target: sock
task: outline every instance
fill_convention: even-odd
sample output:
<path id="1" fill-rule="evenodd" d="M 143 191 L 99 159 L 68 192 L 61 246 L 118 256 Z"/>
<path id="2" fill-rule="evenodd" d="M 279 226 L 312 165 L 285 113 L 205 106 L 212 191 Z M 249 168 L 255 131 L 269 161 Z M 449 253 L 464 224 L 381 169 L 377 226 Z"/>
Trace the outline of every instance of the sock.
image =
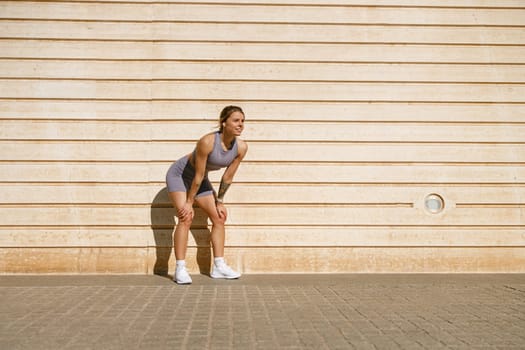
<path id="1" fill-rule="evenodd" d="M 215 266 L 219 266 L 225 264 L 225 262 L 224 257 L 216 257 L 215 259 L 214 257 L 214 262 Z"/>
<path id="2" fill-rule="evenodd" d="M 186 265 L 185 260 L 176 260 L 176 266 L 179 267 L 185 267 Z"/>

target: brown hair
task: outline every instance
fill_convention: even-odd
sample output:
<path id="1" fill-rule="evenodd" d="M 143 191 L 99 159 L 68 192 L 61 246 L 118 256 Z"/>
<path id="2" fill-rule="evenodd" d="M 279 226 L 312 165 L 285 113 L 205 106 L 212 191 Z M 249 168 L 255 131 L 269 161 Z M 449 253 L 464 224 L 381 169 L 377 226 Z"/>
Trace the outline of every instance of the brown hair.
<path id="1" fill-rule="evenodd" d="M 237 112 L 239 112 L 243 114 L 244 117 L 244 113 L 241 107 L 231 105 L 229 106 L 224 107 L 220 114 L 219 121 L 219 132 L 223 132 L 223 123 L 230 117 L 232 113 Z"/>

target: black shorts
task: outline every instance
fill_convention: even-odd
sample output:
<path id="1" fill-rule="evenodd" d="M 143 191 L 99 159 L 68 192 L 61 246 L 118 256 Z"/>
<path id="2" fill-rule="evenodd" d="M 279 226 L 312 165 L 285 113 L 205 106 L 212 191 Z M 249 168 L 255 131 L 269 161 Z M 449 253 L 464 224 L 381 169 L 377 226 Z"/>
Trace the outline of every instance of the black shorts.
<path id="1" fill-rule="evenodd" d="M 169 169 L 166 176 L 166 182 L 169 192 L 186 192 L 190 190 L 195 174 L 195 170 L 189 161 L 189 156 L 185 156 L 172 164 Z M 200 197 L 213 194 L 214 189 L 206 173 L 200 186 L 195 197 Z"/>

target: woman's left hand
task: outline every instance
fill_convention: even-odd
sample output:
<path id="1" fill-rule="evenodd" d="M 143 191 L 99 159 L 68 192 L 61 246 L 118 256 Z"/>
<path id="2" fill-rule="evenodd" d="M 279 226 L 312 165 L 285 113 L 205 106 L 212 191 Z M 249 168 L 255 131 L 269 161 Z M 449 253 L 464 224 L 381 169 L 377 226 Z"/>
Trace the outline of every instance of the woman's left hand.
<path id="1" fill-rule="evenodd" d="M 225 205 L 221 203 L 217 203 L 216 205 L 218 214 L 220 219 L 226 220 L 227 216 L 227 211 Z"/>

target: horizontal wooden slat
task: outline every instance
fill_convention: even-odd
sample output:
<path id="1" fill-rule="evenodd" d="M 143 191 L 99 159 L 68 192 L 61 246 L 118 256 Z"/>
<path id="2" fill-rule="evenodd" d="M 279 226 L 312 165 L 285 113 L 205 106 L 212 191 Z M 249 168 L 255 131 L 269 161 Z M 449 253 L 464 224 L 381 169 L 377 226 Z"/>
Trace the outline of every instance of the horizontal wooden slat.
<path id="1" fill-rule="evenodd" d="M 83 160 L 124 161 L 140 160 L 145 161 L 150 158 L 150 147 L 148 142 L 122 142 L 118 143 L 108 142 L 101 142 L 93 143 L 88 141 L 82 142 L 60 142 L 56 143 L 34 142 L 27 143 L 25 147 L 21 145 L 5 141 L 0 144 L 5 145 L 0 152 L 0 160 L 26 160 L 31 161 L 46 160 Z M 173 154 L 174 159 L 180 157 L 180 154 Z M 191 146 L 188 146 L 188 153 L 192 150 Z"/>
<path id="2" fill-rule="evenodd" d="M 386 8 L 374 7 L 372 3 L 367 7 L 359 7 L 344 9 L 337 7 L 326 7 L 321 1 L 320 6 L 300 7 L 273 6 L 261 5 L 257 6 L 221 5 L 197 5 L 187 4 L 183 6 L 159 6 L 155 8 L 155 18 L 162 20 L 175 20 L 186 21 L 190 19 L 194 21 L 221 21 L 236 22 L 295 23 L 366 24 L 408 24 L 433 25 L 523 25 L 525 11 L 516 9 L 508 10 L 501 9 L 495 10 L 479 8 L 475 9 L 449 9 L 431 8 L 425 9 L 423 17 L 421 8 Z"/>
<path id="3" fill-rule="evenodd" d="M 6 215 L 2 221 L 3 226 L 75 226 L 138 226 L 136 227 L 148 225 L 150 218 L 150 211 L 147 207 L 131 206 L 114 207 L 108 206 L 87 207 L 73 206 L 57 206 L 49 207 L 15 207 L 1 208 Z M 173 214 L 169 215 L 170 209 L 156 209 L 163 211 L 162 216 L 166 225 L 168 225 L 173 222 Z"/>
<path id="4" fill-rule="evenodd" d="M 444 200 L 446 206 L 453 207 L 458 203 L 467 206 L 472 204 L 491 205 L 521 204 L 525 203 L 525 187 L 521 186 L 429 186 L 407 185 L 399 186 L 377 185 L 324 185 L 320 184 L 302 185 L 296 185 L 288 184 L 284 185 L 262 184 L 253 185 L 249 184 L 233 184 L 226 198 L 226 202 L 241 203 L 324 203 L 385 204 L 410 203 L 421 207 L 426 196 L 431 193 L 438 193 Z"/>
<path id="5" fill-rule="evenodd" d="M 63 81 L 10 80 L 0 80 L 0 98 L 89 99 L 156 100 L 192 100 L 198 97 L 199 100 L 227 100 L 278 101 L 371 101 L 458 102 L 525 102 L 525 84 L 436 84 L 414 83 L 308 83 L 233 82 L 177 82 L 161 81 L 151 82 Z"/>
<path id="6" fill-rule="evenodd" d="M 525 205 L 525 187 L 516 185 L 504 186 L 446 186 L 390 185 L 284 184 L 254 184 L 234 183 L 226 197 L 227 204 L 277 204 L 281 203 L 300 204 L 314 204 L 318 203 L 335 204 L 393 205 L 399 203 L 421 205 L 427 194 L 436 193 L 443 197 L 446 206 L 453 207 L 458 203 L 463 206 L 476 205 L 494 206 Z M 152 184 L 37 184 L 2 184 L 0 188 L 0 203 L 5 206 L 23 204 L 68 204 L 91 205 L 105 204 L 118 205 L 145 205 L 157 208 L 164 207 L 172 207 L 164 185 Z"/>
<path id="7" fill-rule="evenodd" d="M 284 248 L 238 249 L 230 249 L 228 253 L 232 266 L 239 266 L 241 271 L 248 273 L 263 273 L 268 270 L 268 261 L 272 262 L 272 271 L 285 271 L 298 273 L 315 272 L 323 272 L 327 273 L 342 272 L 379 273 L 410 272 L 429 273 L 460 272 L 464 273 L 471 272 L 523 272 L 525 264 L 525 248 L 474 248 L 470 249 L 460 248 L 455 249 L 425 248 L 386 248 L 382 249 L 372 248 L 309 248 L 311 249 L 283 247 Z M 199 271 L 195 266 L 192 271 Z"/>
<path id="8" fill-rule="evenodd" d="M 401 123 L 331 122 L 327 121 L 319 122 L 265 122 L 248 120 L 242 138 L 253 142 L 277 142 L 276 147 L 284 150 L 289 145 L 294 148 L 294 142 L 308 142 L 315 145 L 319 142 L 422 142 L 499 143 L 525 142 L 525 124 L 477 124 L 471 123 L 443 124 L 421 123 Z M 72 140 L 85 141 L 89 140 L 154 141 L 160 149 L 166 148 L 185 149 L 191 148 L 202 135 L 213 131 L 217 123 L 210 121 L 174 121 L 170 122 L 154 121 L 150 122 L 86 121 L 66 121 L 10 120 L 0 122 L 0 140 Z M 160 142 L 184 141 L 184 145 L 160 144 Z M 268 148 L 274 145 L 256 145 L 257 148 Z M 333 145 L 335 151 L 337 146 Z"/>
<path id="9" fill-rule="evenodd" d="M 491 0 L 376 0 L 373 7 L 409 7 L 413 6 L 421 8 L 433 7 L 454 8 L 460 8 L 464 7 L 475 8 L 523 8 L 522 0 L 499 0 L 496 4 Z M 302 7 L 307 6 L 330 6 L 341 7 L 370 6 L 370 0 L 328 0 L 324 1 L 314 0 L 288 0 L 285 5 Z M 235 4 L 242 5 L 264 4 L 270 6 L 283 6 L 282 0 L 237 0 Z M 190 3 L 195 4 L 224 4 L 224 0 L 193 1 L 181 0 L 169 0 L 170 5 L 179 3 L 186 4 Z M 98 3 L 123 3 L 123 0 L 80 0 L 81 4 Z M 126 0 L 126 3 L 150 3 L 154 4 L 158 1 L 152 0 Z"/>
<path id="10" fill-rule="evenodd" d="M 36 184 L 24 184 L 20 185 L 12 184 L 7 185 L 0 185 L 0 203 L 21 204 L 55 203 L 70 204 L 76 203 L 81 204 L 91 203 L 92 204 L 135 204 L 146 205 L 150 204 L 158 206 L 166 206 L 170 205 L 166 190 L 160 191 L 160 186 L 156 185 L 104 184 L 91 185 L 85 184 L 70 185 L 66 184 L 61 185 L 55 184 L 40 185 Z M 158 199 L 156 199 L 157 193 L 160 193 Z M 19 195 L 24 192 L 24 196 Z"/>
<path id="11" fill-rule="evenodd" d="M 97 82 L 69 81 L 62 80 L 58 81 L 18 80 L 0 80 L 0 97 L 9 98 L 63 98 L 82 99 L 86 100 L 93 99 L 111 99 L 138 100 L 149 100 L 152 98 L 151 94 L 152 86 L 150 82 L 107 82 L 101 81 Z"/>
<path id="12" fill-rule="evenodd" d="M 449 144 L 379 143 L 368 143 L 362 144 L 349 142 L 341 143 L 312 142 L 307 143 L 295 142 L 249 142 L 250 149 L 244 161 L 271 162 L 387 162 L 397 163 L 401 162 L 440 163 L 480 163 L 487 164 L 494 163 L 521 164 L 525 162 L 525 145 L 485 144 Z M 193 151 L 195 147 L 195 142 L 174 143 L 170 142 L 150 142 L 146 140 L 139 142 L 81 142 L 25 141 L 21 142 L 1 141 L 0 160 L 9 161 L 28 161 L 32 160 L 43 161 L 112 161 L 143 162 L 149 159 L 156 161 L 174 161 Z"/>
<path id="13" fill-rule="evenodd" d="M 309 63 L 216 63 L 208 62 L 194 63 L 184 62 L 126 61 L 101 61 L 19 60 L 12 59 L 0 61 L 0 77 L 7 78 L 81 79 L 122 79 L 153 80 L 157 79 L 222 80 L 278 81 L 322 81 L 400 82 L 479 82 L 483 83 L 494 82 L 525 82 L 525 65 L 506 65 L 502 66 L 480 65 L 462 65 L 442 64 L 438 65 L 418 64 L 360 64 L 356 63 L 344 65 L 337 63 L 326 63 L 322 65 Z"/>
<path id="14" fill-rule="evenodd" d="M 44 140 L 124 140 L 140 140 L 144 141 L 151 140 L 151 124 L 145 121 L 135 122 L 126 121 L 120 122 L 113 121 L 109 122 L 83 121 L 44 121 L 26 120 L 18 121 L 14 120 L 8 121 L 0 121 L 1 126 L 0 135 L 0 139 L 24 139 L 29 140 L 33 139 Z M 191 129 L 191 123 L 185 124 L 175 123 L 179 124 L 181 129 Z M 181 136 L 184 132 L 179 130 Z"/>
<path id="15" fill-rule="evenodd" d="M 460 102 L 525 102 L 525 85 L 510 85 L 496 84 L 492 85 L 474 84 L 428 84 L 360 83 L 259 83 L 251 83 L 223 82 L 219 85 L 215 83 L 199 82 L 181 82 L 174 84 L 167 82 L 159 82 L 152 85 L 152 95 L 154 99 L 192 99 L 199 95 L 204 99 L 215 99 L 224 100 L 231 99 L 284 101 L 288 100 L 303 101 L 307 100 L 314 101 L 435 101 Z M 119 91 L 113 91 L 112 86 L 100 84 L 100 91 L 106 93 L 110 96 L 117 95 Z M 129 86 L 131 97 L 135 91 L 135 86 Z M 9 94 L 9 92 L 1 89 L 1 94 Z M 12 85 L 9 81 L 4 85 Z M 121 87 L 125 91 L 127 85 Z M 60 85 L 55 87 L 60 90 Z M 79 85 L 79 89 L 85 88 Z"/>
<path id="16" fill-rule="evenodd" d="M 524 248 L 425 248 L 359 248 L 333 247 L 329 249 L 323 248 L 294 248 L 290 247 L 274 248 L 260 247 L 262 248 L 230 248 L 225 256 L 231 266 L 242 273 L 357 273 L 456 273 L 495 273 L 499 272 L 512 273 L 524 273 L 525 259 Z M 121 273 L 130 273 L 153 274 L 156 268 L 162 268 L 158 273 L 174 273 L 174 258 L 168 261 L 154 248 L 96 248 L 14 248 L 0 249 L 0 267 L 4 273 Z M 199 273 L 203 267 L 208 271 L 211 263 L 209 250 L 199 251 L 194 248 L 188 251 L 187 262 L 190 273 Z M 272 261 L 271 269 L 267 261 Z M 198 261 L 202 264 L 199 268 Z"/>
<path id="17" fill-rule="evenodd" d="M 66 61 L 58 59 L 54 60 L 28 60 L 6 59 L 0 61 L 0 77 L 7 78 L 17 78 L 24 77 L 29 78 L 62 79 L 120 79 L 127 80 L 131 79 L 142 80 L 150 80 L 153 78 L 151 74 L 153 65 L 164 65 L 161 63 L 157 63 L 149 61 L 121 61 L 117 60 L 111 61 Z M 169 67 L 165 68 L 169 73 Z"/>
<path id="18" fill-rule="evenodd" d="M 471 7 L 480 8 L 487 7 L 491 8 L 498 7 L 522 8 L 523 4 L 521 0 L 499 0 L 496 4 L 491 0 L 374 0 L 374 6 L 406 6 L 429 7 Z M 329 0 L 325 1 L 315 0 L 287 0 L 286 5 L 299 5 L 297 6 L 309 5 L 320 6 L 318 5 L 343 7 L 350 6 L 370 6 L 370 0 Z M 239 0 L 235 3 L 242 4 L 273 4 L 277 6 L 282 5 L 282 0 Z M 224 0 L 210 0 L 208 1 L 191 1 L 194 3 L 224 3 Z M 188 1 L 182 0 L 171 0 L 170 3 L 188 3 Z M 141 2 L 141 0 L 131 0 L 128 2 Z M 83 0 L 86 1 L 93 1 L 98 2 L 98 0 Z M 116 0 L 105 0 L 111 2 Z"/>
<path id="19" fill-rule="evenodd" d="M 461 8 L 428 8 L 422 17 L 420 8 L 412 8 L 350 7 L 346 10 L 336 7 L 329 7 L 320 2 L 320 6 L 292 7 L 284 5 L 278 6 L 269 6 L 269 4 L 247 5 L 192 3 L 177 4 L 157 3 L 146 4 L 118 3 L 87 3 L 82 6 L 65 2 L 49 3 L 22 1 L 17 2 L 5 1 L 0 6 L 3 18 L 24 19 L 50 19 L 61 20 L 68 19 L 110 21 L 114 20 L 123 21 L 209 21 L 254 22 L 319 23 L 406 24 L 479 25 L 524 25 L 525 10 L 509 9 Z"/>
<path id="20" fill-rule="evenodd" d="M 525 163 L 525 145 L 466 144 L 444 144 L 440 145 L 434 144 L 387 144 L 368 143 L 362 144 L 349 143 L 333 144 L 313 143 L 276 142 L 259 144 L 251 141 L 249 148 L 249 152 L 245 159 L 258 161 L 311 162 L 319 161 L 323 162 L 421 162 L 425 163 L 432 162 L 455 163 L 508 163 Z M 165 154 L 167 160 L 170 153 L 171 146 L 165 147 L 155 147 L 158 155 Z M 161 150 L 166 149 L 166 154 Z"/>
<path id="21" fill-rule="evenodd" d="M 171 70 L 170 64 L 148 61 L 121 61 L 117 60 L 111 61 L 86 61 L 52 60 L 24 60 L 10 59 L 8 60 L 0 60 L 0 77 L 9 78 L 17 78 L 24 77 L 28 78 L 63 79 L 101 79 L 105 80 L 116 79 L 131 80 L 129 79 L 144 80 L 150 80 L 155 77 L 152 75 L 152 66 L 163 67 L 168 75 Z"/>
<path id="22" fill-rule="evenodd" d="M 171 230 L 164 230 L 161 234 L 159 230 L 153 231 L 149 228 L 135 228 L 131 227 L 121 228 L 65 228 L 55 227 L 45 228 L 33 227 L 25 228 L 21 227 L 13 228 L 8 228 L 2 227 L 0 230 L 0 247 L 88 247 L 92 246 L 105 247 L 140 247 L 157 246 L 156 237 L 159 237 L 159 246 L 171 246 L 167 242 L 171 239 Z M 193 241 L 190 246 L 196 246 Z"/>
<path id="23" fill-rule="evenodd" d="M 63 101 L 41 100 L 24 100 L 20 99 L 4 100 L 0 100 L 0 117 L 20 119 L 26 118 L 47 119 L 96 119 L 103 120 L 107 119 L 130 120 L 151 120 L 152 116 L 151 112 L 154 105 L 151 101 Z M 170 114 L 173 118 L 173 114 L 168 112 L 169 106 L 159 107 L 159 113 L 167 118 Z M 166 114 L 161 114 L 163 110 Z"/>
<path id="24" fill-rule="evenodd" d="M 445 247 L 490 247 L 525 246 L 525 239 L 520 228 L 485 228 L 481 227 L 471 228 L 428 228 L 424 227 L 408 228 L 356 227 L 338 227 L 322 228 L 321 227 L 226 227 L 226 244 L 228 250 L 232 247 L 327 247 L 385 247 Z M 173 243 L 172 229 L 148 228 L 69 228 L 53 227 L 45 228 L 33 227 L 23 228 L 0 228 L 0 247 L 123 247 L 148 247 L 171 248 Z M 189 235 L 188 247 L 209 247 L 210 231 L 205 229 L 192 229 Z"/>
<path id="25" fill-rule="evenodd" d="M 55 40 L 44 40 L 20 39 L 0 39 L 0 50 L 2 58 L 37 58 L 41 59 L 46 58 L 74 59 L 78 58 L 87 59 L 133 59 L 137 60 L 150 59 L 154 59 L 153 44 L 150 42 L 111 42 Z"/>
<path id="26" fill-rule="evenodd" d="M 459 183 L 468 184 L 525 184 L 525 166 L 488 165 L 466 165 L 456 164 L 448 166 L 440 165 L 418 165 L 414 164 L 400 165 L 382 165 L 330 164 L 314 163 L 310 164 L 256 163 L 245 162 L 241 165 L 235 178 L 236 183 L 248 182 L 253 183 L 407 183 L 418 184 L 422 183 L 435 184 Z M 0 174 L 0 182 L 82 182 L 105 183 L 163 183 L 170 163 L 120 163 L 112 161 L 101 163 L 90 162 L 82 163 L 53 163 L 43 162 L 3 164 Z M 210 180 L 219 182 L 222 171 L 210 172 Z"/>
<path id="27" fill-rule="evenodd" d="M 488 103 L 470 104 L 414 103 L 408 102 L 400 103 L 364 102 L 350 103 L 324 102 L 264 102 L 246 101 L 238 102 L 243 108 L 246 114 L 247 126 L 254 120 L 317 121 L 321 119 L 328 121 L 372 121 L 455 122 L 473 122 L 477 123 L 492 122 L 500 123 L 513 122 L 523 123 L 525 119 L 525 104 L 498 104 Z M 132 120 L 141 121 L 164 120 L 196 120 L 209 121 L 210 125 L 215 125 L 221 109 L 232 101 L 86 101 L 18 100 L 0 100 L 0 118 L 23 119 L 78 119 L 110 120 Z"/>
<path id="28" fill-rule="evenodd" d="M 86 182 L 103 183 L 107 182 L 130 183 L 148 183 L 150 178 L 151 169 L 148 163 L 131 164 L 114 162 L 110 163 L 97 164 L 93 162 L 81 164 L 67 164 L 47 163 L 30 162 L 23 164 L 2 164 L 2 170 L 0 173 L 0 182 L 9 182 L 28 181 L 41 183 L 46 182 Z M 161 181 L 167 170 L 169 165 L 162 167 L 164 170 L 158 169 L 157 180 Z"/>
<path id="29" fill-rule="evenodd" d="M 321 225 L 325 226 L 334 225 L 468 225 L 496 225 L 509 226 L 522 224 L 521 216 L 525 214 L 525 208 L 457 208 L 442 215 L 433 216 L 427 213 L 423 209 L 406 207 L 380 207 L 376 208 L 358 207 L 343 207 L 314 206 L 310 207 L 296 206 L 258 206 L 254 205 L 249 207 L 231 207 L 228 216 L 228 221 L 231 225 L 247 223 L 254 225 Z M 159 209 L 159 213 L 167 209 Z"/>
<path id="30" fill-rule="evenodd" d="M 455 45 L 365 44 L 320 44 L 246 43 L 233 43 L 141 42 L 118 42 L 55 40 L 36 40 L 19 38 L 14 40 L 0 39 L 1 58 L 65 59 L 130 60 L 163 60 L 248 61 L 263 61 L 338 62 L 383 62 L 474 63 L 491 64 L 495 63 L 522 64 L 525 53 L 525 46 L 467 46 Z"/>
<path id="31" fill-rule="evenodd" d="M 17 19 L 69 20 L 118 21 L 150 21 L 154 19 L 153 14 L 159 6 L 146 1 L 141 3 L 125 2 L 116 3 L 106 2 L 85 2 L 80 5 L 74 2 L 62 1 L 36 2 L 34 1 L 3 1 L 0 5 L 0 10 L 4 19 L 12 18 Z M 168 5 L 162 5 L 164 9 L 172 7 Z"/>
<path id="32" fill-rule="evenodd" d="M 339 164 L 335 165 L 313 164 L 311 165 L 270 163 L 268 164 L 256 164 L 242 165 L 236 177 L 237 181 L 256 182 L 307 182 L 350 183 L 354 182 L 361 183 L 511 183 L 516 184 L 525 182 L 525 167 L 519 166 L 468 166 L 456 165 L 452 166 L 434 165 L 396 165 L 392 166 L 374 165 L 357 165 Z"/>
<path id="33" fill-rule="evenodd" d="M 126 247 L 128 248 L 108 248 L 90 247 L 88 248 L 49 248 L 45 249 L 39 248 L 0 248 L 0 270 L 4 273 L 28 273 L 32 274 L 49 273 L 95 273 L 99 274 L 110 273 L 121 273 L 142 274 L 151 273 L 148 268 L 149 256 L 154 256 L 155 249 L 151 252 L 144 248 Z"/>
<path id="34" fill-rule="evenodd" d="M 229 205 L 228 221 L 229 225 L 253 225 L 260 226 L 300 225 L 335 226 L 348 225 L 367 226 L 406 225 L 411 226 L 432 225 L 477 226 L 518 226 L 523 224 L 521 218 L 525 213 L 525 207 L 477 208 L 469 208 L 459 207 L 452 210 L 446 210 L 443 214 L 433 215 L 426 212 L 423 208 L 413 207 L 405 205 L 390 206 L 366 207 L 353 205 L 336 205 L 332 206 L 319 204 L 310 206 L 292 205 Z M 2 209 L 4 216 L 2 225 L 7 226 L 72 226 L 135 226 L 148 225 L 150 219 L 161 225 L 173 225 L 174 208 L 126 207 L 118 207 L 109 206 L 91 207 L 67 206 L 58 205 L 49 207 L 7 207 Z"/>
<path id="35" fill-rule="evenodd" d="M 417 45 L 403 44 L 399 45 L 378 43 L 374 44 L 360 43 L 339 45 L 335 44 L 320 44 L 296 43 L 290 44 L 276 43 L 202 43 L 180 42 L 182 43 L 157 43 L 153 46 L 158 59 L 205 60 L 246 61 L 254 60 L 261 61 L 342 62 L 383 62 L 470 63 L 523 63 L 524 46 L 491 46 L 487 42 L 485 46 L 452 45 Z M 54 46 L 47 48 L 42 47 L 43 53 L 50 51 Z"/>
<path id="36" fill-rule="evenodd" d="M 312 64 L 308 63 L 212 63 L 206 62 L 204 63 L 161 63 L 152 65 L 153 77 L 159 79 L 181 79 L 256 80 L 263 81 L 267 80 L 284 81 L 383 81 L 422 82 L 521 82 L 525 81 L 525 66 L 519 65 L 498 66 L 482 65 L 451 65 L 405 64 L 359 64 L 355 63 L 344 65 L 337 63 Z"/>
<path id="37" fill-rule="evenodd" d="M 246 130 L 243 134 L 248 140 L 273 141 L 308 141 L 312 142 L 319 141 L 385 141 L 408 142 L 525 142 L 525 125 L 507 124 L 463 124 L 399 123 L 386 124 L 376 123 L 333 123 L 321 121 L 317 122 L 294 123 L 282 122 L 268 123 L 246 123 Z M 162 133 L 153 124 L 152 129 L 153 135 L 158 135 Z M 175 134 L 176 125 L 171 124 L 168 128 L 172 130 L 171 134 Z"/>
<path id="38" fill-rule="evenodd" d="M 411 26 L 321 25 L 254 24 L 208 23 L 135 23 L 121 22 L 117 25 L 109 22 L 49 21 L 44 25 L 39 21 L 23 21 L 1 20 L 0 29 L 3 38 L 81 39 L 120 40 L 216 41 L 289 42 L 370 43 L 422 43 L 455 44 L 497 44 L 518 45 L 525 44 L 523 29 L 511 27 L 451 27 L 429 26 L 415 28 Z M 39 30 L 35 31 L 36 26 Z"/>
<path id="39" fill-rule="evenodd" d="M 3 38 L 34 39 L 38 38 L 45 39 L 76 39 L 83 40 L 87 39 L 94 40 L 128 40 L 147 41 L 155 38 L 160 40 L 163 35 L 154 35 L 152 34 L 165 25 L 160 24 L 154 25 L 150 23 L 134 23 L 74 21 L 46 21 L 45 25 L 42 21 L 24 21 L 0 20 L 0 30 Z M 165 39 L 174 40 L 168 36 L 164 35 Z M 34 30 L 38 27 L 38 31 Z"/>

